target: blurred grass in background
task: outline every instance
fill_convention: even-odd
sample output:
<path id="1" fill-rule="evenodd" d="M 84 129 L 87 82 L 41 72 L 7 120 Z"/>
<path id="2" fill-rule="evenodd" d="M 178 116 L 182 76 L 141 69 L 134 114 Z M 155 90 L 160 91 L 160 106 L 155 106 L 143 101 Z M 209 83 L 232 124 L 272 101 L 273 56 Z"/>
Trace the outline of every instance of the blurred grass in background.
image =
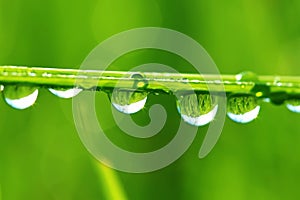
<path id="1" fill-rule="evenodd" d="M 197 155 L 207 127 L 199 128 L 197 139 L 184 156 L 167 168 L 148 174 L 129 174 L 111 171 L 97 163 L 82 145 L 76 132 L 72 118 L 71 100 L 58 99 L 45 90 L 41 90 L 38 100 L 33 107 L 23 111 L 14 110 L 0 100 L 0 199 L 63 199 L 115 199 L 124 197 L 128 199 L 238 199 L 299 199 L 300 161 L 300 134 L 298 125 L 300 116 L 290 112 L 283 106 L 263 104 L 259 118 L 250 124 L 244 125 L 237 124 L 227 119 L 221 138 L 211 154 L 203 160 L 199 160 Z M 221 73 L 238 73 L 245 70 L 250 70 L 259 74 L 284 75 L 300 75 L 300 1 L 259 0 L 227 1 L 222 0 L 200 1 L 195 0 L 185 1 L 133 0 L 129 1 L 111 0 L 66 1 L 52 0 L 38 1 L 34 0 L 0 0 L 0 64 L 78 68 L 85 57 L 98 43 L 115 34 L 135 27 L 156 26 L 174 29 L 192 37 L 205 47 L 215 61 Z M 169 115 L 168 122 L 162 133 L 151 140 L 142 141 L 125 138 L 110 120 L 110 106 L 102 93 L 98 95 L 99 119 L 106 117 L 110 136 L 115 142 L 128 149 L 144 151 L 158 148 L 170 141 L 180 119 L 175 108 L 175 98 L 167 96 L 150 97 L 147 105 L 159 103 L 165 106 Z M 120 59 L 119 70 L 125 70 L 138 64 L 150 62 L 159 62 L 179 69 L 184 62 L 164 53 L 162 55 L 156 52 L 137 53 Z M 146 124 L 149 116 L 146 111 L 133 116 L 137 123 Z"/>

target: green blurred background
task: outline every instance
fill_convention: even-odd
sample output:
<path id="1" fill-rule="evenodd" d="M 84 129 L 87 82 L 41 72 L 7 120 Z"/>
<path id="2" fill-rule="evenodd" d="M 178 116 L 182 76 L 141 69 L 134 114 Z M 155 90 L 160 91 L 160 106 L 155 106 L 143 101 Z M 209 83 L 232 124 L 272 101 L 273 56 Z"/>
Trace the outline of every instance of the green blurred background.
<path id="1" fill-rule="evenodd" d="M 0 200 L 43 199 L 55 200 L 84 199 L 88 200 L 105 199 L 232 199 L 300 199 L 300 169 L 300 132 L 298 127 L 300 116 L 287 110 L 284 106 L 276 106 L 264 103 L 259 116 L 254 122 L 245 125 L 237 124 L 227 118 L 220 140 L 209 156 L 201 160 L 197 156 L 207 127 L 199 128 L 198 136 L 187 152 L 178 160 L 170 166 L 158 171 L 146 174 L 130 174 L 114 171 L 102 166 L 88 153 L 78 137 L 72 117 L 72 101 L 57 98 L 45 90 L 40 90 L 40 94 L 34 107 L 21 111 L 11 108 L 0 100 Z M 300 75 L 300 1 L 294 0 L 283 1 L 277 0 L 217 0 L 205 1 L 189 0 L 185 1 L 139 0 L 122 1 L 118 0 L 88 0 L 84 1 L 36 0 L 0 0 L 0 64 L 78 68 L 86 56 L 98 43 L 115 34 L 135 27 L 156 26 L 169 28 L 185 33 L 203 45 L 217 64 L 221 73 L 238 73 L 247 69 L 260 74 L 283 75 Z M 109 101 L 104 98 L 104 94 L 98 94 L 99 119 L 107 120 L 110 137 L 126 149 L 144 151 L 158 148 L 170 141 L 180 119 L 175 107 L 175 99 L 170 96 L 150 96 L 147 106 L 158 102 L 165 106 L 169 115 L 168 122 L 160 135 L 150 140 L 143 141 L 125 137 L 111 121 Z M 137 53 L 133 55 L 127 55 L 119 61 L 118 69 L 122 70 L 140 63 L 159 62 L 178 68 L 185 62 L 166 53 L 148 52 Z M 147 111 L 132 116 L 140 124 L 145 124 L 149 121 Z"/>

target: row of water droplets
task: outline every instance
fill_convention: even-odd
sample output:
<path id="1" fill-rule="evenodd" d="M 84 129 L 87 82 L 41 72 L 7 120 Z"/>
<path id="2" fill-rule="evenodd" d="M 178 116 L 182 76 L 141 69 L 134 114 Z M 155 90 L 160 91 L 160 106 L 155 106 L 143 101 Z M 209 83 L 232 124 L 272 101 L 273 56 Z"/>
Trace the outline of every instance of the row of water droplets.
<path id="1" fill-rule="evenodd" d="M 0 90 L 3 94 L 4 99 L 7 104 L 16 109 L 22 110 L 27 108 L 31 106 L 36 102 L 38 95 L 39 91 L 38 87 L 27 85 L 22 85 L 16 84 L 18 85 L 7 85 L 5 86 L 1 85 Z M 61 98 L 71 98 L 75 96 L 80 93 L 82 89 L 75 88 L 67 89 L 55 89 L 49 88 L 48 90 L 53 94 Z"/>
<path id="2" fill-rule="evenodd" d="M 215 97 L 206 92 L 199 92 L 195 93 L 184 93 L 177 95 L 177 109 L 183 120 L 189 124 L 196 126 L 203 126 L 211 122 L 215 117 L 218 110 L 218 105 Z M 268 98 L 261 98 L 263 92 L 258 90 L 254 93 L 235 93 L 227 95 L 227 116 L 232 120 L 238 123 L 248 123 L 256 119 L 260 111 L 260 104 L 261 100 L 268 102 L 272 100 Z M 145 91 L 132 91 L 121 89 L 114 89 L 113 92 L 107 93 L 114 108 L 123 113 L 128 114 L 132 114 L 137 112 L 144 108 L 146 103 L 149 92 Z M 38 95 L 38 87 L 27 85 L 1 85 L 0 88 L 7 104 L 16 109 L 25 109 L 31 106 L 36 102 Z M 50 88 L 48 90 L 53 94 L 61 98 L 70 98 L 74 97 L 80 93 L 83 90 L 79 88 L 58 89 Z M 300 99 L 294 98 L 296 99 L 286 99 L 284 102 L 289 110 L 293 112 L 300 113 Z M 236 75 L 238 81 L 249 80 L 255 78 L 255 74 L 249 72 Z"/>

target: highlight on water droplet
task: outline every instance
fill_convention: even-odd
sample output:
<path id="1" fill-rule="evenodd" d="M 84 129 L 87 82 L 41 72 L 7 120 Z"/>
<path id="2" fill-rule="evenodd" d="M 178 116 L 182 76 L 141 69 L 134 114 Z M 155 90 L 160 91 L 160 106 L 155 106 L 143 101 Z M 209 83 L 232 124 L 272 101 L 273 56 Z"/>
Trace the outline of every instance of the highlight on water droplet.
<path id="1" fill-rule="evenodd" d="M 181 95 L 177 100 L 177 108 L 183 120 L 189 124 L 195 126 L 203 126 L 211 122 L 215 117 L 218 109 L 218 105 L 216 103 L 215 99 L 209 94 L 184 94 L 186 95 Z"/>
<path id="2" fill-rule="evenodd" d="M 74 97 L 79 94 L 82 90 L 83 89 L 77 88 L 71 88 L 67 89 L 63 88 L 57 89 L 49 88 L 48 90 L 53 94 L 56 96 L 57 96 L 61 98 L 70 98 Z"/>
<path id="3" fill-rule="evenodd" d="M 285 101 L 286 105 L 287 108 L 291 111 L 296 113 L 300 113 L 300 99 L 290 99 Z"/>
<path id="4" fill-rule="evenodd" d="M 257 118 L 258 115 L 260 110 L 260 106 L 258 105 L 258 101 L 256 97 L 254 95 L 248 94 L 234 94 L 229 97 L 227 103 L 227 116 L 232 120 L 238 123 L 248 123 L 252 121 Z"/>
<path id="5" fill-rule="evenodd" d="M 147 98 L 148 93 L 146 92 L 133 91 L 118 89 L 114 89 L 110 97 L 112 105 L 119 111 L 126 114 L 132 114 L 137 112 L 144 108 Z"/>
<path id="6" fill-rule="evenodd" d="M 22 85 L 8 85 L 4 87 L 3 94 L 5 100 L 7 104 L 14 108 L 19 109 L 25 109 L 31 106 L 35 103 L 36 100 L 38 95 L 38 91 L 37 87 Z"/>

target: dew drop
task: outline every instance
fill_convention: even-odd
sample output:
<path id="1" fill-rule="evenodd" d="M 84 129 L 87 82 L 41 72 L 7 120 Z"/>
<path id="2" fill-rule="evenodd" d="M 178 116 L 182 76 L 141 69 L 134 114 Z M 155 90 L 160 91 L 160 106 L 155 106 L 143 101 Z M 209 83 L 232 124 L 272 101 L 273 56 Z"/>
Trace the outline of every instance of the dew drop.
<path id="1" fill-rule="evenodd" d="M 61 98 L 71 98 L 79 94 L 79 93 L 83 90 L 78 88 L 62 89 L 64 88 L 60 89 L 57 89 L 49 88 L 49 91 L 53 94 Z"/>
<path id="2" fill-rule="evenodd" d="M 270 93 L 269 97 L 271 101 L 271 103 L 273 103 L 275 105 L 281 105 L 285 103 L 285 100 L 287 100 L 289 96 L 288 95 L 286 92 L 272 92 L 274 93 Z"/>
<path id="3" fill-rule="evenodd" d="M 30 86 L 14 85 L 7 85 L 6 87 L 5 85 L 3 92 L 4 98 L 7 104 L 14 108 L 22 110 L 23 109 L 25 109 L 33 105 L 35 102 L 37 98 L 38 94 L 38 89 L 35 87 Z"/>
<path id="4" fill-rule="evenodd" d="M 230 96 L 227 103 L 227 110 L 228 110 L 227 114 L 230 119 L 238 123 L 248 123 L 252 121 L 257 118 L 258 115 L 260 110 L 260 105 L 259 107 L 257 99 L 254 95 L 248 94 L 235 94 L 231 96 Z"/>
<path id="5" fill-rule="evenodd" d="M 253 72 L 249 71 L 244 71 L 246 72 L 242 72 L 236 75 L 236 80 L 239 81 L 256 81 L 258 80 L 258 76 Z"/>
<path id="6" fill-rule="evenodd" d="M 126 114 L 132 114 L 137 112 L 144 108 L 147 98 L 148 93 L 144 92 L 132 91 L 125 90 L 115 89 L 111 95 L 111 102 L 114 107 L 115 108 L 119 111 Z"/>
<path id="7" fill-rule="evenodd" d="M 300 99 L 291 99 L 289 100 L 288 100 L 284 103 L 286 103 L 286 107 L 291 111 L 296 113 L 300 113 Z"/>
<path id="8" fill-rule="evenodd" d="M 134 78 L 135 80 L 133 87 L 134 88 L 146 89 L 148 85 L 148 81 L 144 80 L 144 78 L 142 74 L 138 73 L 135 73 L 131 75 L 131 78 Z"/>
<path id="9" fill-rule="evenodd" d="M 179 98 L 177 100 L 177 108 L 183 120 L 189 124 L 195 126 L 203 126 L 209 123 L 214 119 L 218 109 L 218 105 L 215 102 L 214 98 L 209 94 L 190 94 L 186 95 L 183 95 Z"/>

